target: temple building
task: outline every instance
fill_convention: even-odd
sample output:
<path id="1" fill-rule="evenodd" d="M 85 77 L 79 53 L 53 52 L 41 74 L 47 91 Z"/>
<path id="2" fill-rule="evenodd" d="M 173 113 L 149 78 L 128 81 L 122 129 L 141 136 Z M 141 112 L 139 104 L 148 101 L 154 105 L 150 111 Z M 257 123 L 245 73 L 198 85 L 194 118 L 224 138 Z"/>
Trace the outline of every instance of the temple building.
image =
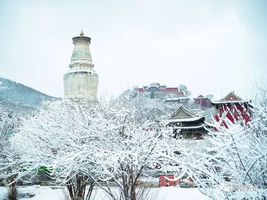
<path id="1" fill-rule="evenodd" d="M 196 98 L 194 98 L 194 104 L 198 105 L 202 108 L 205 109 L 210 108 L 212 107 L 211 100 L 207 97 L 202 96 L 204 95 L 200 95 Z"/>
<path id="2" fill-rule="evenodd" d="M 165 126 L 168 127 L 172 127 L 173 131 L 173 137 L 175 138 L 184 137 L 182 138 L 187 138 L 202 139 L 203 137 L 207 132 L 205 128 L 205 117 L 203 116 L 199 116 L 191 112 L 181 105 L 171 116 L 168 120 L 165 121 Z"/>
<path id="3" fill-rule="evenodd" d="M 228 127 L 226 121 L 225 123 L 224 115 L 230 122 L 234 123 L 238 121 L 243 123 L 246 124 L 251 121 L 251 108 L 250 101 L 243 100 L 241 97 L 237 96 L 234 92 L 230 92 L 230 93 L 220 100 L 211 102 L 213 106 L 214 106 L 216 110 L 216 114 L 214 117 L 217 122 L 219 122 L 226 127 Z"/>
<path id="4" fill-rule="evenodd" d="M 83 31 L 81 31 L 80 36 L 74 37 L 72 38 L 74 46 L 73 52 L 71 58 L 71 62 L 70 62 L 68 71 L 64 75 L 64 94 L 66 98 L 84 98 L 92 100 L 97 100 L 98 78 L 98 74 L 94 70 L 94 64 L 93 64 L 89 46 L 91 43 L 91 38 L 84 35 Z"/>
<path id="5" fill-rule="evenodd" d="M 158 83 L 153 83 L 148 86 L 146 86 L 139 88 L 134 88 L 134 92 L 137 94 L 143 95 L 145 97 L 153 99 L 160 99 L 164 101 L 165 102 L 187 103 L 190 99 L 188 94 L 190 93 L 185 85 L 179 85 L 183 87 L 177 88 L 179 87 L 166 87 L 166 85 L 162 85 Z"/>

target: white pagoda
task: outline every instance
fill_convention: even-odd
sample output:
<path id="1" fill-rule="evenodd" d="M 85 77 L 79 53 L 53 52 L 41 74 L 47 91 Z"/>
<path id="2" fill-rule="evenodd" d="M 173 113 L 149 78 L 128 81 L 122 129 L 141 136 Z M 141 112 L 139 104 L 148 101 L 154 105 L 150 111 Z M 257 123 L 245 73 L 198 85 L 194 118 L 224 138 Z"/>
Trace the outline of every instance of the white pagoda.
<path id="1" fill-rule="evenodd" d="M 93 70 L 94 66 L 92 62 L 92 59 L 89 46 L 91 42 L 91 38 L 84 35 L 82 30 L 79 36 L 72 38 L 74 47 L 68 71 L 64 75 L 64 92 L 65 98 L 84 98 L 92 100 L 97 100 L 98 78 L 98 74 Z"/>

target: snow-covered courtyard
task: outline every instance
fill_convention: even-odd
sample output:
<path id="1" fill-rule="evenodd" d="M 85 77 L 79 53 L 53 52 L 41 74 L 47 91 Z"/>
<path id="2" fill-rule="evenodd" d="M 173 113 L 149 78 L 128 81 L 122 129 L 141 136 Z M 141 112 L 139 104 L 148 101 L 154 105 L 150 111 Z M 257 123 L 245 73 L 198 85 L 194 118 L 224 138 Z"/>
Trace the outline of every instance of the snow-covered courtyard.
<path id="1" fill-rule="evenodd" d="M 177 200 L 179 196 L 179 200 L 208 200 L 209 198 L 204 195 L 200 192 L 199 192 L 197 188 L 184 188 L 168 187 L 165 187 L 161 188 L 155 188 L 151 189 L 150 193 L 151 197 L 151 200 Z M 51 188 L 53 187 L 39 186 L 30 186 L 26 187 L 19 187 L 18 189 L 19 193 L 24 194 L 35 194 L 35 196 L 26 198 L 27 197 L 19 198 L 19 200 L 64 200 L 65 198 L 65 193 L 62 187 L 57 187 Z M 101 200 L 108 200 L 108 199 L 105 194 L 99 189 L 95 189 L 93 195 L 94 199 Z M 7 195 L 7 188 L 5 187 L 0 187 L 0 198 L 1 200 L 5 200 Z"/>

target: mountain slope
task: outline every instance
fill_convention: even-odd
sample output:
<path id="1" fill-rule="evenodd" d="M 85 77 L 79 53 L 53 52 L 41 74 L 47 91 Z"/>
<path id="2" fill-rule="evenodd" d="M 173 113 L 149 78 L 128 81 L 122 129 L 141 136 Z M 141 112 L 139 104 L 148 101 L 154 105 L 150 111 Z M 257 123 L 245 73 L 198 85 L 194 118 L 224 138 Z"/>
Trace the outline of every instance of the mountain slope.
<path id="1" fill-rule="evenodd" d="M 21 110 L 19 109 L 26 110 L 34 110 L 41 106 L 43 102 L 56 100 L 57 98 L 50 96 L 49 96 L 31 88 L 19 83 L 3 78 L 0 77 L 0 105 L 13 110 Z"/>

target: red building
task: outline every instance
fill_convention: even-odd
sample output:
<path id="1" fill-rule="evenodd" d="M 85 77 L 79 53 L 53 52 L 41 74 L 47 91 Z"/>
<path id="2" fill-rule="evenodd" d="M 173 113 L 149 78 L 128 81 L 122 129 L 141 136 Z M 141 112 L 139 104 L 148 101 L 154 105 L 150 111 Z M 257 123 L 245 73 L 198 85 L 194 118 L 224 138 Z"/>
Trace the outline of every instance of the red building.
<path id="1" fill-rule="evenodd" d="M 172 102 L 183 103 L 187 103 L 189 100 L 188 94 L 189 92 L 185 86 L 181 88 L 175 87 L 166 87 L 165 85 L 161 85 L 158 83 L 153 83 L 148 86 L 146 86 L 139 88 L 135 88 L 134 90 L 137 94 L 141 94 L 147 97 L 154 99 L 154 98 L 158 99 L 162 99 L 165 102 Z"/>
<path id="2" fill-rule="evenodd" d="M 164 187 L 175 186 L 180 184 L 180 180 L 179 179 L 175 179 L 174 175 L 160 175 L 159 180 L 159 185 L 160 187 Z"/>
<path id="3" fill-rule="evenodd" d="M 201 106 L 203 108 L 210 108 L 212 107 L 211 100 L 208 98 L 201 95 L 200 95 L 196 98 L 194 98 L 194 103 Z"/>
<path id="4" fill-rule="evenodd" d="M 235 123 L 238 121 L 244 124 L 248 124 L 251 120 L 251 109 L 250 102 L 248 101 L 243 100 L 238 96 L 233 93 L 235 92 L 231 92 L 225 97 L 218 101 L 211 102 L 213 106 L 215 106 L 217 113 L 215 116 L 215 120 L 218 122 L 221 121 L 223 126 L 224 125 L 227 129 L 228 128 L 227 124 L 224 119 L 225 116 L 230 122 Z"/>

